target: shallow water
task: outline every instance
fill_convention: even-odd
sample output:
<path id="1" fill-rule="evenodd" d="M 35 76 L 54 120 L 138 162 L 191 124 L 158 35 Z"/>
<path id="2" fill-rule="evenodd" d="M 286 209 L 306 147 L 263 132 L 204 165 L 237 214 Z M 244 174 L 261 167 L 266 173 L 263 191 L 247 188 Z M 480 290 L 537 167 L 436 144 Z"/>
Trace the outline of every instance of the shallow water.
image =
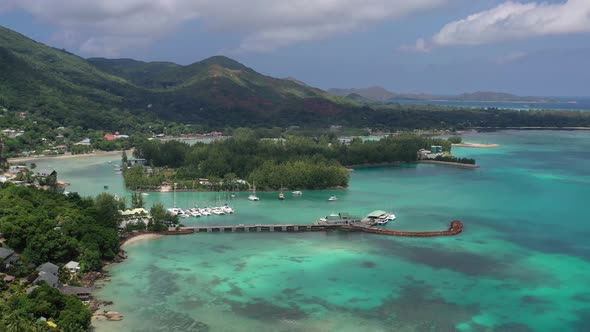
<path id="1" fill-rule="evenodd" d="M 286 201 L 278 201 L 275 193 L 260 193 L 261 202 L 248 202 L 244 192 L 230 202 L 237 210 L 236 215 L 189 219 L 186 224 L 244 224 L 294 222 L 307 223 L 332 212 L 346 212 L 363 215 L 375 209 L 393 210 L 399 218 L 387 227 L 405 230 L 445 230 L 452 219 L 461 219 L 465 225 L 465 232 L 457 237 L 422 239 L 394 238 L 365 234 L 316 233 L 296 234 L 197 234 L 136 243 L 128 247 L 129 259 L 112 268 L 112 281 L 97 292 L 98 297 L 116 302 L 111 308 L 125 314 L 123 322 L 97 322 L 97 331 L 201 331 L 205 325 L 212 331 L 590 331 L 590 247 L 587 208 L 590 197 L 590 132 L 502 131 L 464 136 L 465 141 L 502 144 L 498 149 L 454 148 L 456 155 L 476 158 L 481 169 L 468 170 L 429 165 L 362 169 L 352 173 L 350 190 L 307 192 L 301 197 L 288 196 Z M 72 182 L 72 189 L 89 195 L 101 192 L 103 183 L 108 183 L 110 192 L 125 195 L 122 183 L 105 159 L 96 158 L 83 164 L 55 165 L 62 179 Z M 227 196 L 209 193 L 177 193 L 178 206 L 186 207 L 229 201 Z M 160 201 L 170 207 L 173 203 L 173 193 L 153 193 L 146 197 L 149 204 Z M 332 193 L 340 199 L 334 203 L 326 201 Z"/>

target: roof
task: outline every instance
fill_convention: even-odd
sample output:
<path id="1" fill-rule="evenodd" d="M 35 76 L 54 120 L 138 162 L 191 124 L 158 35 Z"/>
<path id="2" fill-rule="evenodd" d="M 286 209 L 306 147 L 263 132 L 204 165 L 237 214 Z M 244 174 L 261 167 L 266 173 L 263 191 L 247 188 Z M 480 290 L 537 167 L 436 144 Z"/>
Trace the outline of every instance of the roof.
<path id="1" fill-rule="evenodd" d="M 380 210 L 376 210 L 372 212 L 367 216 L 370 218 L 376 218 L 382 215 L 387 213 L 387 212 Z"/>
<path id="2" fill-rule="evenodd" d="M 135 208 L 137 209 L 132 209 L 121 211 L 121 210 L 119 211 L 121 215 L 125 216 L 129 215 L 144 214 L 149 214 L 149 213 L 146 209 L 142 208 Z"/>
<path id="3" fill-rule="evenodd" d="M 14 254 L 14 251 L 12 249 L 4 248 L 0 247 L 0 260 L 4 260 L 13 254 Z"/>
<path id="4" fill-rule="evenodd" d="M 26 293 L 28 294 L 32 293 L 35 289 L 39 288 L 40 286 L 35 285 L 35 286 L 30 287 L 26 289 Z"/>
<path id="5" fill-rule="evenodd" d="M 57 276 L 57 275 L 49 273 L 45 271 L 40 271 L 38 277 L 32 282 L 36 284 L 42 281 L 45 281 L 49 286 L 55 288 L 59 286 L 59 280 Z"/>
<path id="6" fill-rule="evenodd" d="M 71 261 L 67 263 L 64 267 L 67 269 L 75 269 L 79 267 L 79 263 L 74 261 Z"/>
<path id="7" fill-rule="evenodd" d="M 72 295 L 89 294 L 92 292 L 90 288 L 80 287 L 65 285 L 59 288 L 59 290 L 64 294 L 68 295 Z"/>
<path id="8" fill-rule="evenodd" d="M 114 140 L 116 140 L 116 136 L 112 134 L 106 134 L 105 133 L 104 138 L 109 141 Z"/>
<path id="9" fill-rule="evenodd" d="M 40 272 L 45 272 L 49 274 L 57 275 L 59 272 L 59 267 L 56 265 L 49 262 L 48 262 L 38 266 L 36 270 Z"/>

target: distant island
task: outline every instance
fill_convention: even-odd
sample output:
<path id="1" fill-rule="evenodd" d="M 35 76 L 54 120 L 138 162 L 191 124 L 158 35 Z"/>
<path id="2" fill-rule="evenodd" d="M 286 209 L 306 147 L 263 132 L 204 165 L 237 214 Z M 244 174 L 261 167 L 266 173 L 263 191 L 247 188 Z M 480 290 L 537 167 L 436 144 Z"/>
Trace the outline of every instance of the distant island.
<path id="1" fill-rule="evenodd" d="M 463 93 L 459 95 L 436 95 L 425 93 L 397 93 L 389 91 L 382 87 L 375 86 L 373 87 L 354 89 L 329 89 L 328 92 L 336 96 L 347 97 L 357 101 L 384 102 L 399 100 L 426 100 L 449 101 L 467 101 L 490 102 L 530 102 L 534 103 L 553 102 L 556 100 L 550 98 L 529 96 L 519 96 L 508 93 L 483 91 L 479 91 L 471 93 Z"/>

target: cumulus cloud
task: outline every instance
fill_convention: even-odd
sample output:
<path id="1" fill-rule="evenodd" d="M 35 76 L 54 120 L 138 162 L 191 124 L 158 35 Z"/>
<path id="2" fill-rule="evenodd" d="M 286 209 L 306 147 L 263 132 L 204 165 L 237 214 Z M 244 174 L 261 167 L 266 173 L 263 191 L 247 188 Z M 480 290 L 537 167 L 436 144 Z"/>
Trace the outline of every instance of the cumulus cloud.
<path id="1" fill-rule="evenodd" d="M 123 48 L 146 44 L 169 33 L 188 21 L 197 20 L 203 22 L 208 29 L 239 34 L 242 38 L 241 49 L 247 51 L 266 51 L 300 42 L 322 39 L 363 28 L 375 23 L 439 6 L 448 0 L 179 0 L 3 0 L 5 7 L 19 8 L 48 23 L 59 27 L 60 31 L 57 37 L 64 41 L 76 45 L 86 52 L 111 54 Z"/>
<path id="2" fill-rule="evenodd" d="M 443 28 L 430 39 L 423 48 L 428 49 L 439 47 L 461 45 L 478 45 L 497 42 L 543 36 L 590 32 L 590 0 L 569 0 L 565 2 L 554 4 L 533 2 L 525 3 L 508 1 L 494 8 L 471 15 L 466 18 L 446 24 Z"/>

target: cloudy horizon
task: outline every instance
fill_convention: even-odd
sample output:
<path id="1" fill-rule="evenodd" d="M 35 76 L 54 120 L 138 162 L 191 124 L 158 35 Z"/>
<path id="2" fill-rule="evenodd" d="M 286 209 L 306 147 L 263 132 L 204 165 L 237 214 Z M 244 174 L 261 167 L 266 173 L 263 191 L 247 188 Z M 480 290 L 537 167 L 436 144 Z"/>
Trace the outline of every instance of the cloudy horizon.
<path id="1" fill-rule="evenodd" d="M 452 94 L 476 91 L 494 91 L 528 95 L 590 96 L 586 83 L 590 75 L 590 0 L 523 1 L 409 0 L 313 0 L 287 1 L 265 0 L 242 1 L 238 0 L 105 0 L 100 2 L 89 0 L 2 0 L 0 4 L 0 24 L 54 47 L 65 48 L 84 57 L 133 58 L 146 61 L 167 61 L 186 64 L 217 54 L 227 55 L 265 74 L 280 77 L 292 76 L 322 89 L 381 86 L 396 92 L 423 92 L 439 94 Z"/>

